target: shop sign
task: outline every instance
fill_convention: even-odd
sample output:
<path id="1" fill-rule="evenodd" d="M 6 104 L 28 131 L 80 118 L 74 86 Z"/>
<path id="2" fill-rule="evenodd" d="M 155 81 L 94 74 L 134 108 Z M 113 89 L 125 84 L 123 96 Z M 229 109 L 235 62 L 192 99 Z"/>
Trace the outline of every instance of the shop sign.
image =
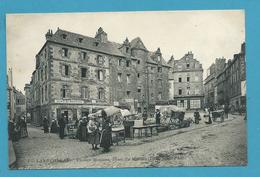
<path id="1" fill-rule="evenodd" d="M 119 106 L 119 102 L 116 102 L 115 100 L 114 105 L 115 106 Z"/>
<path id="2" fill-rule="evenodd" d="M 130 102 L 134 102 L 134 99 L 124 99 L 126 100 L 124 101 L 129 103 Z"/>
<path id="3" fill-rule="evenodd" d="M 55 103 L 62 104 L 84 104 L 84 101 L 82 100 L 54 100 Z"/>

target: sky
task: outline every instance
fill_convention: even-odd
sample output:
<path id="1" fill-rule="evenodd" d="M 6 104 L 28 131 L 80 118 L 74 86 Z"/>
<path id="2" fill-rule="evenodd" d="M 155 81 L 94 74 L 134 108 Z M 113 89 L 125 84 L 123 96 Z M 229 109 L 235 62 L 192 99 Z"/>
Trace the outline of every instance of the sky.
<path id="1" fill-rule="evenodd" d="M 243 10 L 204 10 L 202 11 L 168 11 L 134 12 L 107 12 L 46 14 L 8 14 L 6 18 L 7 67 L 13 69 L 13 82 L 15 87 L 22 91 L 24 90 L 24 85 L 30 82 L 32 73 L 35 68 L 35 56 L 39 51 L 45 42 L 45 35 L 48 30 L 52 29 L 54 33 L 58 28 L 88 36 L 94 37 L 99 27 L 102 27 L 104 31 L 108 34 L 108 40 L 115 42 L 121 43 L 127 38 L 131 40 L 136 37 L 140 37 L 148 50 L 153 51 L 160 47 L 163 57 L 167 62 L 173 54 L 175 59 L 179 59 L 189 51 L 193 52 L 195 58 L 201 62 L 204 70 L 204 79 L 207 70 L 216 58 L 224 57 L 227 59 L 232 59 L 234 54 L 240 52 L 241 45 L 245 40 L 245 15 Z"/>

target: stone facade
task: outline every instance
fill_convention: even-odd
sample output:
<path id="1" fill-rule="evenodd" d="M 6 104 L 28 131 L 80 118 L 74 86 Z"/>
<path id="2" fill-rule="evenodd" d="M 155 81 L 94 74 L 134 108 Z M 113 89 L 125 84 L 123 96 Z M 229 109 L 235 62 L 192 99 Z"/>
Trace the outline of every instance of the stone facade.
<path id="1" fill-rule="evenodd" d="M 27 109 L 30 110 L 33 122 L 39 126 L 42 122 L 42 118 L 46 115 L 49 119 L 58 117 L 65 113 L 70 119 L 75 119 L 87 114 L 97 111 L 97 110 L 111 105 L 126 108 L 133 112 L 143 112 L 144 110 L 153 111 L 155 105 L 157 101 L 164 100 L 168 101 L 169 93 L 168 74 L 170 66 L 165 62 L 159 49 L 154 52 L 148 51 L 139 36 L 131 41 L 127 39 L 121 44 L 109 41 L 106 34 L 101 27 L 99 28 L 94 38 L 74 33 L 59 29 L 53 34 L 51 30 L 47 31 L 45 43 L 36 56 L 36 67 L 31 80 L 29 89 L 31 106 Z"/>
<path id="2" fill-rule="evenodd" d="M 174 60 L 173 56 L 169 61 L 168 64 L 173 67 L 172 68 L 169 74 L 170 79 L 169 81 L 171 84 L 171 91 L 174 92 L 169 94 L 175 97 L 174 98 L 177 102 L 177 106 L 186 108 L 187 109 L 198 109 L 203 108 L 204 103 L 203 102 L 203 70 L 202 66 L 199 61 L 195 59 L 193 54 L 192 52 L 188 52 L 185 56 L 178 60 Z"/>
<path id="3" fill-rule="evenodd" d="M 227 63 L 225 59 L 216 59 L 215 63 L 211 65 L 210 70 L 212 69 L 213 73 L 211 70 L 209 75 L 205 80 L 205 85 L 204 83 L 205 91 L 205 102 L 207 106 L 216 105 L 229 105 L 231 111 L 236 111 L 241 110 L 245 111 L 246 105 L 245 89 L 246 79 L 246 74 L 245 51 L 245 42 L 241 46 L 241 50 L 239 54 L 234 54 L 233 59 L 229 59 Z M 214 93 L 213 90 L 217 90 Z"/>
<path id="4" fill-rule="evenodd" d="M 204 96 L 205 106 L 208 107 L 209 107 L 218 103 L 219 102 L 223 102 L 223 98 L 222 98 L 224 93 L 223 90 L 223 85 L 222 87 L 220 83 L 218 88 L 217 85 L 218 85 L 217 80 L 217 76 L 221 73 L 222 73 L 226 65 L 226 59 L 224 58 L 217 58 L 213 64 L 209 67 L 207 74 L 207 76 L 204 82 Z"/>

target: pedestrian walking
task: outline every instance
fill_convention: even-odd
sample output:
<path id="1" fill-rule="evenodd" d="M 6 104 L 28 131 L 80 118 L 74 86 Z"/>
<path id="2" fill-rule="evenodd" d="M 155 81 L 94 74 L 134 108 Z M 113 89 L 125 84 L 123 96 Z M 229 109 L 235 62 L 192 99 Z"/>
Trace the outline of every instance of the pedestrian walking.
<path id="1" fill-rule="evenodd" d="M 200 115 L 197 109 L 194 113 L 195 124 L 199 124 L 200 119 L 201 121 Z"/>
<path id="2" fill-rule="evenodd" d="M 59 126 L 59 135 L 60 139 L 63 139 L 64 137 L 64 131 L 65 125 L 65 121 L 63 117 L 61 117 L 58 122 Z"/>
<path id="3" fill-rule="evenodd" d="M 57 121 L 56 119 L 52 119 L 51 123 L 51 127 L 50 132 L 53 133 L 57 133 L 58 132 L 58 128 Z"/>
<path id="4" fill-rule="evenodd" d="M 83 118 L 79 126 L 80 126 L 79 130 L 80 128 L 80 139 L 78 140 L 83 141 L 87 141 L 87 137 L 88 139 L 87 134 L 88 136 L 87 131 L 87 125 L 88 121 L 87 123 L 87 117 L 85 116 L 83 116 Z"/>
<path id="5" fill-rule="evenodd" d="M 110 148 L 110 147 L 112 144 L 112 130 L 110 120 L 107 116 L 106 112 L 103 109 L 102 112 L 101 111 L 103 121 L 102 124 L 102 129 L 100 143 L 100 147 L 104 148 L 103 149 L 103 152 L 109 152 Z"/>
<path id="6" fill-rule="evenodd" d="M 159 109 L 156 109 L 155 117 L 156 119 L 156 124 L 159 125 L 160 125 L 161 114 Z"/>
<path id="7" fill-rule="evenodd" d="M 45 116 L 43 120 L 43 123 L 44 133 L 49 133 L 49 122 L 46 116 Z"/>
<path id="8" fill-rule="evenodd" d="M 227 104 L 225 104 L 224 109 L 225 118 L 228 119 L 229 109 L 229 105 Z"/>
<path id="9" fill-rule="evenodd" d="M 206 115 L 204 115 L 208 117 L 208 121 L 204 123 L 208 124 L 212 124 L 211 114 L 210 109 L 206 108 L 205 109 Z"/>
<path id="10" fill-rule="evenodd" d="M 15 124 L 13 120 L 9 120 L 8 123 L 8 139 L 14 141 L 15 141 Z"/>
<path id="11" fill-rule="evenodd" d="M 64 131 L 64 136 L 67 136 L 68 134 L 68 126 L 69 120 L 67 116 L 65 115 L 63 115 L 65 124 Z"/>
<path id="12" fill-rule="evenodd" d="M 100 139 L 99 124 L 94 117 L 89 117 L 90 120 L 89 121 L 87 127 L 88 133 L 89 137 L 88 135 L 88 140 L 89 144 L 93 145 L 92 146 L 92 150 L 96 150 L 100 148 L 96 147 L 100 144 Z"/>
<path id="13" fill-rule="evenodd" d="M 24 115 L 21 119 L 21 138 L 28 137 L 27 125 L 26 120 Z"/>

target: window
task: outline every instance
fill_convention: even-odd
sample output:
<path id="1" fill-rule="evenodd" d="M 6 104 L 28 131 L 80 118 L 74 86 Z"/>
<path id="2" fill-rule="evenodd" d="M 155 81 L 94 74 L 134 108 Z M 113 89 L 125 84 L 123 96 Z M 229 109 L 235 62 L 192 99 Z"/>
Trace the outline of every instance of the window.
<path id="1" fill-rule="evenodd" d="M 190 95 L 190 87 L 187 87 L 187 95 Z"/>
<path id="2" fill-rule="evenodd" d="M 47 58 L 47 49 L 45 47 L 44 51 L 45 59 Z"/>
<path id="3" fill-rule="evenodd" d="M 86 60 L 87 56 L 87 53 L 85 52 L 81 52 L 81 58 L 82 60 Z"/>
<path id="4" fill-rule="evenodd" d="M 180 82 L 182 82 L 182 78 L 180 76 L 178 80 Z"/>
<path id="5" fill-rule="evenodd" d="M 162 92 L 159 92 L 158 95 L 158 100 L 161 100 L 162 98 Z"/>
<path id="6" fill-rule="evenodd" d="M 82 78 L 86 78 L 87 72 L 87 68 L 81 68 L 81 76 Z"/>
<path id="7" fill-rule="evenodd" d="M 127 84 L 131 83 L 130 82 L 130 74 L 127 74 Z"/>
<path id="8" fill-rule="evenodd" d="M 100 55 L 98 55 L 97 58 L 97 63 L 99 64 L 103 64 L 103 57 Z"/>
<path id="9" fill-rule="evenodd" d="M 190 82 L 190 77 L 187 77 L 187 82 Z"/>
<path id="10" fill-rule="evenodd" d="M 140 64 L 140 60 L 137 60 L 137 64 Z"/>
<path id="11" fill-rule="evenodd" d="M 98 80 L 102 81 L 103 79 L 104 81 L 104 75 L 102 70 L 98 70 Z"/>
<path id="12" fill-rule="evenodd" d="M 122 73 L 118 73 L 118 81 L 121 82 L 122 80 Z"/>
<path id="13" fill-rule="evenodd" d="M 151 67 L 151 71 L 153 72 L 154 68 L 155 67 Z"/>
<path id="14" fill-rule="evenodd" d="M 200 93 L 200 92 L 198 88 L 195 88 L 195 95 L 201 94 Z"/>
<path id="15" fill-rule="evenodd" d="M 127 91 L 127 97 L 129 98 L 131 94 L 131 91 Z"/>
<path id="16" fill-rule="evenodd" d="M 67 37 L 67 35 L 65 34 L 63 34 L 61 35 L 63 39 L 66 39 Z"/>
<path id="17" fill-rule="evenodd" d="M 44 90 L 42 86 L 42 95 L 41 100 L 42 98 L 42 104 L 44 100 Z"/>
<path id="18" fill-rule="evenodd" d="M 99 44 L 100 43 L 96 41 L 95 43 L 94 41 L 94 46 L 98 46 Z"/>
<path id="19" fill-rule="evenodd" d="M 190 108 L 193 109 L 197 109 L 201 107 L 201 101 L 199 100 L 190 100 Z"/>
<path id="20" fill-rule="evenodd" d="M 118 66 L 122 66 L 122 59 L 119 59 L 118 62 Z"/>
<path id="21" fill-rule="evenodd" d="M 140 73 L 137 73 L 137 77 L 140 78 Z"/>
<path id="22" fill-rule="evenodd" d="M 161 60 L 161 56 L 159 56 L 161 55 L 157 56 L 157 61 L 160 62 Z"/>
<path id="23" fill-rule="evenodd" d="M 129 47 L 126 47 L 126 53 L 130 52 L 129 51 Z"/>
<path id="24" fill-rule="evenodd" d="M 162 80 L 160 78 L 158 81 L 158 86 L 162 87 Z"/>
<path id="25" fill-rule="evenodd" d="M 79 43 L 82 43 L 83 39 L 84 38 L 78 38 Z"/>
<path id="26" fill-rule="evenodd" d="M 187 70 L 188 69 L 190 68 L 190 64 L 188 62 L 186 65 Z"/>
<path id="27" fill-rule="evenodd" d="M 82 87 L 81 90 L 81 97 L 85 99 L 88 99 L 89 97 L 89 92 L 88 87 Z"/>
<path id="28" fill-rule="evenodd" d="M 41 69 L 41 81 L 43 81 L 43 69 Z"/>
<path id="29" fill-rule="evenodd" d="M 45 85 L 45 101 L 47 101 L 48 96 L 47 85 Z"/>
<path id="30" fill-rule="evenodd" d="M 151 94 L 151 100 L 155 99 L 154 98 L 154 94 L 152 92 Z"/>
<path id="31" fill-rule="evenodd" d="M 158 72 L 161 73 L 162 72 L 162 68 L 160 67 L 158 67 Z"/>
<path id="32" fill-rule="evenodd" d="M 105 95 L 104 90 L 103 88 L 99 88 L 98 93 L 98 98 L 99 100 L 103 100 Z"/>
<path id="33" fill-rule="evenodd" d="M 138 88 L 138 93 L 141 93 L 141 88 Z"/>
<path id="34" fill-rule="evenodd" d="M 130 67 L 131 61 L 129 60 L 127 61 L 126 62 L 126 67 Z"/>
<path id="35" fill-rule="evenodd" d="M 178 92 L 179 95 L 182 95 L 182 89 L 179 89 Z"/>
<path id="36" fill-rule="evenodd" d="M 177 66 L 178 70 L 182 70 L 182 66 L 180 65 Z"/>
<path id="37" fill-rule="evenodd" d="M 67 98 L 68 96 L 67 91 L 68 93 L 68 89 L 67 86 L 63 86 L 61 89 L 61 97 L 63 98 Z"/>
<path id="38" fill-rule="evenodd" d="M 47 65 L 45 65 L 45 80 L 47 80 L 47 74 L 48 76 L 47 69 Z"/>
<path id="39" fill-rule="evenodd" d="M 66 48 L 62 48 L 62 57 L 68 57 L 68 49 Z"/>
<path id="40" fill-rule="evenodd" d="M 69 66 L 68 65 L 64 65 L 63 68 L 63 74 L 66 76 L 70 75 L 69 74 Z"/>

